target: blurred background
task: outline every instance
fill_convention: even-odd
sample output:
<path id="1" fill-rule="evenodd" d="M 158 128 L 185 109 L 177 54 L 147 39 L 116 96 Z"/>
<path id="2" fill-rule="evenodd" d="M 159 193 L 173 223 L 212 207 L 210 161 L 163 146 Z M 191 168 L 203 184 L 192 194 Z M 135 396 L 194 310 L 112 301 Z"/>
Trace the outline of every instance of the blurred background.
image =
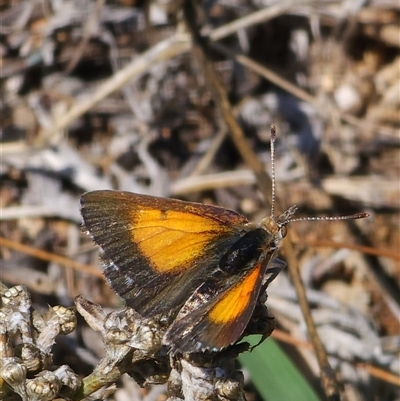
<path id="1" fill-rule="evenodd" d="M 0 0 L 0 109 L 0 168 L 0 279 L 8 286 L 25 284 L 31 293 L 34 306 L 40 311 L 51 305 L 71 306 L 78 294 L 109 308 L 121 305 L 101 277 L 97 248 L 80 229 L 79 195 L 94 189 L 115 189 L 214 204 L 238 211 L 256 223 L 271 212 L 259 191 L 258 181 L 231 139 L 223 113 L 210 88 L 201 63 L 195 56 L 182 16 L 182 1 L 88 0 Z M 202 13 L 200 31 L 209 41 L 210 57 L 221 76 L 234 113 L 254 153 L 270 173 L 270 125 L 277 125 L 276 161 L 277 197 L 284 208 L 297 203 L 300 216 L 342 215 L 365 211 L 372 217 L 352 222 L 300 222 L 289 225 L 317 328 L 347 397 L 350 401 L 400 401 L 399 381 L 400 363 L 400 229 L 400 55 L 399 1 L 347 1 L 210 0 L 197 3 Z M 278 325 L 274 338 L 240 360 L 245 373 L 247 400 L 323 400 L 318 367 L 307 338 L 307 331 L 286 269 L 269 287 L 267 304 Z M 53 357 L 58 364 L 68 363 L 82 377 L 90 373 L 103 353 L 101 338 L 84 324 L 79 325 L 73 333 L 57 340 Z M 164 386 L 141 389 L 127 376 L 119 384 L 113 400 L 166 400 Z"/>

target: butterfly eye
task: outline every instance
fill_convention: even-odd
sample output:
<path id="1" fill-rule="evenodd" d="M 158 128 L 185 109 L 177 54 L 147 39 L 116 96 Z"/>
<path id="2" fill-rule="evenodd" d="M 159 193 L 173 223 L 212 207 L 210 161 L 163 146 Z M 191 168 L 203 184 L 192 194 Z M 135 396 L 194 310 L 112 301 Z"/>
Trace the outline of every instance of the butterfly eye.
<path id="1" fill-rule="evenodd" d="M 287 234 L 287 230 L 286 226 L 282 226 L 280 230 L 280 232 L 282 236 L 282 238 L 286 237 Z"/>

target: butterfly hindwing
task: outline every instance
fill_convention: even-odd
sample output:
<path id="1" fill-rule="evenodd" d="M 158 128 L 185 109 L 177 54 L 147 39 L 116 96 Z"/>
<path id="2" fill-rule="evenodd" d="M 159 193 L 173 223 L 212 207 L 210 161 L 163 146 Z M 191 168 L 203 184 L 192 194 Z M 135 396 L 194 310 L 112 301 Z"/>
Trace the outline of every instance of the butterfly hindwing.
<path id="1" fill-rule="evenodd" d="M 194 349 L 201 351 L 209 349 L 218 350 L 233 344 L 243 333 L 251 317 L 258 299 L 266 270 L 276 251 L 272 243 L 274 238 L 270 233 L 261 228 L 255 228 L 242 235 L 227 251 L 220 259 L 218 270 L 200 286 L 186 302 L 165 335 L 165 342 L 171 346 L 172 352 L 189 352 Z"/>
<path id="2" fill-rule="evenodd" d="M 183 307 L 165 335 L 165 342 L 171 346 L 172 352 L 188 352 L 210 350 L 216 351 L 224 348 L 234 343 L 243 333 L 250 319 L 259 295 L 261 284 L 260 276 L 265 269 L 265 264 L 261 261 L 239 278 L 226 279 L 222 287 L 220 280 L 209 280 L 202 284 Z M 186 313 L 185 308 L 190 312 Z"/>

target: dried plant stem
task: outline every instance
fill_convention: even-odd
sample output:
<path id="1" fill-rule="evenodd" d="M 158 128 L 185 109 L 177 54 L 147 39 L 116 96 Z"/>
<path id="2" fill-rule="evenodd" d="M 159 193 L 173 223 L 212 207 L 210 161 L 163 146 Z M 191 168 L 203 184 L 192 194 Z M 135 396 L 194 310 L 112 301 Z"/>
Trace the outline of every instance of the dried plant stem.
<path id="1" fill-rule="evenodd" d="M 248 169 L 244 169 L 240 170 L 230 171 L 225 172 L 203 175 L 189 176 L 189 177 L 180 179 L 171 184 L 171 195 L 175 196 L 199 191 L 241 185 L 252 184 L 256 182 L 253 172 Z"/>
<path id="2" fill-rule="evenodd" d="M 213 139 L 209 147 L 189 176 L 187 182 L 189 182 L 194 179 L 200 178 L 212 162 L 218 150 L 222 144 L 228 133 L 225 127 L 222 127 L 217 133 Z"/>
<path id="3" fill-rule="evenodd" d="M 97 103 L 119 89 L 129 81 L 138 78 L 156 63 L 161 62 L 180 55 L 190 50 L 192 43 L 189 35 L 178 33 L 176 35 L 157 44 L 135 59 L 124 68 L 119 71 L 97 89 L 89 98 L 77 103 L 60 119 L 44 132 L 40 140 L 39 146 L 58 138 L 59 132 L 65 129 L 76 119 L 92 108 Z M 285 80 L 275 73 L 245 56 L 234 54 L 228 49 L 219 44 L 216 49 L 236 59 L 236 61 L 269 80 L 300 99 L 315 105 L 320 112 L 317 99 L 292 83 Z M 261 10 L 216 29 L 207 35 L 213 41 L 224 38 L 238 30 L 266 21 L 275 17 L 294 7 L 298 6 L 299 2 L 290 2 L 274 7 L 268 8 L 268 11 Z M 333 109 L 342 119 L 367 131 L 374 131 L 385 132 L 390 135 L 398 135 L 394 131 L 367 123 L 353 116 L 341 112 L 335 108 Z M 302 5 L 313 3 L 305 1 Z"/>
<path id="4" fill-rule="evenodd" d="M 213 30 L 208 36 L 210 40 L 215 41 L 219 40 L 237 32 L 240 30 L 256 25 L 279 16 L 292 9 L 305 5 L 311 5 L 318 2 L 314 0 L 297 1 L 295 0 L 291 0 L 272 5 L 263 9 L 261 9 Z"/>
<path id="5" fill-rule="evenodd" d="M 372 376 L 384 381 L 395 385 L 400 386 L 400 380 L 399 376 L 380 368 L 368 363 L 360 362 L 355 364 L 356 366 L 368 372 Z M 298 348 L 303 348 L 312 349 L 312 344 L 309 342 L 295 337 L 279 329 L 275 329 L 271 335 L 272 337 L 280 342 L 294 346 Z"/>
<path id="6" fill-rule="evenodd" d="M 389 258 L 400 262 L 400 254 L 392 252 L 386 249 L 378 249 L 367 246 L 362 245 L 339 242 L 324 240 L 316 240 L 314 241 L 303 241 L 302 243 L 308 246 L 313 247 L 328 247 L 334 249 L 349 249 L 358 251 L 362 253 L 376 256 L 380 256 Z"/>
<path id="7" fill-rule="evenodd" d="M 264 196 L 264 199 L 270 199 L 270 190 L 272 186 L 271 180 L 265 171 L 264 165 L 259 160 L 252 150 L 246 140 L 242 130 L 233 113 L 227 94 L 220 77 L 216 71 L 214 66 L 208 55 L 208 49 L 206 41 L 200 35 L 197 28 L 197 17 L 195 8 L 191 0 L 186 0 L 184 4 L 184 16 L 193 38 L 194 46 L 194 52 L 201 65 L 210 89 L 214 96 L 214 100 L 219 107 L 228 127 L 232 139 L 245 162 L 250 166 L 256 176 L 260 189 Z M 283 245 L 286 256 L 300 305 L 315 352 L 317 357 L 321 372 L 321 379 L 323 387 L 328 399 L 332 401 L 340 400 L 340 394 L 333 370 L 330 365 L 324 348 L 321 340 L 318 335 L 315 324 L 312 318 L 310 308 L 307 300 L 304 286 L 302 282 L 296 257 L 292 242 L 286 240 Z"/>
<path id="8" fill-rule="evenodd" d="M 285 79 L 270 69 L 256 62 L 250 58 L 242 54 L 235 53 L 225 46 L 219 43 L 213 43 L 212 47 L 216 50 L 231 58 L 235 59 L 238 63 L 268 80 L 297 98 L 313 105 L 320 114 L 326 113 L 326 109 L 322 108 L 318 99 L 299 87 Z M 396 131 L 388 128 L 375 125 L 369 121 L 365 121 L 347 113 L 342 112 L 332 104 L 329 110 L 329 116 L 333 113 L 338 116 L 344 121 L 368 132 L 378 132 L 385 133 L 392 136 L 396 136 Z"/>
<path id="9" fill-rule="evenodd" d="M 298 262 L 294 249 L 292 236 L 289 230 L 288 234 L 288 238 L 283 242 L 282 247 L 285 254 L 293 284 L 295 288 L 298 300 L 307 328 L 308 333 L 312 343 L 318 362 L 320 369 L 321 382 L 328 400 L 333 401 L 340 401 L 340 392 L 335 377 L 334 372 L 329 363 L 326 352 L 317 331 L 316 326 L 311 314 L 311 310 L 308 302 L 304 285 L 301 278 Z"/>
<path id="10" fill-rule="evenodd" d="M 74 394 L 72 398 L 74 401 L 78 401 L 84 399 L 92 394 L 99 389 L 104 386 L 110 385 L 116 381 L 125 373 L 129 371 L 132 367 L 132 360 L 127 359 L 116 366 L 106 374 L 102 371 L 100 374 L 99 369 L 95 371 L 86 377 L 82 381 L 82 385 L 78 392 Z"/>
<path id="11" fill-rule="evenodd" d="M 190 1 L 186 1 L 184 8 L 185 17 L 188 23 L 189 28 L 193 36 L 194 48 L 193 50 L 202 67 L 210 89 L 213 94 L 216 104 L 220 107 L 221 113 L 224 119 L 231 137 L 245 162 L 248 164 L 256 176 L 262 192 L 266 195 L 265 199 L 270 199 L 272 185 L 271 180 L 265 170 L 265 167 L 255 155 L 248 143 L 239 124 L 236 119 L 225 89 L 220 78 L 215 69 L 213 64 L 208 58 L 206 54 L 205 42 L 196 30 L 193 18 L 195 17 L 191 11 Z"/>
<path id="12" fill-rule="evenodd" d="M 73 121 L 89 110 L 100 101 L 108 96 L 115 91 L 119 89 L 129 81 L 142 75 L 154 64 L 173 58 L 189 50 L 191 45 L 189 37 L 186 35 L 177 34 L 172 37 L 160 42 L 139 57 L 134 60 L 123 69 L 119 71 L 97 89 L 90 97 L 83 101 L 76 103 L 62 118 L 55 122 L 53 126 L 42 135 L 41 142 L 45 142 L 57 134 L 57 132 L 64 129 Z"/>
<path id="13" fill-rule="evenodd" d="M 101 279 L 104 280 L 103 272 L 89 265 L 83 264 L 62 256 L 52 253 L 33 247 L 26 245 L 7 239 L 3 237 L 0 237 L 0 246 L 15 250 L 39 259 L 57 263 L 61 265 L 65 266 Z"/>

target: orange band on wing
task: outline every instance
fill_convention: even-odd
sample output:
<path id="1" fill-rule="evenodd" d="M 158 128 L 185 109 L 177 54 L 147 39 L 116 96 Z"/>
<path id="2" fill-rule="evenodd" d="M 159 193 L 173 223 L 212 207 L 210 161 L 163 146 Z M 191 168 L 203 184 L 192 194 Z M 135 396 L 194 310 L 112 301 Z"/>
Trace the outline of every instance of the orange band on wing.
<path id="1" fill-rule="evenodd" d="M 172 210 L 143 209 L 132 213 L 132 219 L 134 223 L 132 227 L 131 234 L 132 241 L 136 244 L 141 253 L 149 260 L 150 264 L 160 272 L 172 272 L 180 269 L 184 266 L 189 266 L 200 255 L 204 253 L 206 245 L 213 239 L 231 229 L 223 226 L 208 218 L 189 213 Z"/>
<path id="2" fill-rule="evenodd" d="M 245 278 L 228 291 L 223 297 L 210 311 L 208 316 L 215 324 L 225 324 L 236 320 L 248 306 L 251 299 L 252 292 L 254 291 L 262 267 L 262 263 L 259 263 L 253 270 L 244 277 Z"/>

